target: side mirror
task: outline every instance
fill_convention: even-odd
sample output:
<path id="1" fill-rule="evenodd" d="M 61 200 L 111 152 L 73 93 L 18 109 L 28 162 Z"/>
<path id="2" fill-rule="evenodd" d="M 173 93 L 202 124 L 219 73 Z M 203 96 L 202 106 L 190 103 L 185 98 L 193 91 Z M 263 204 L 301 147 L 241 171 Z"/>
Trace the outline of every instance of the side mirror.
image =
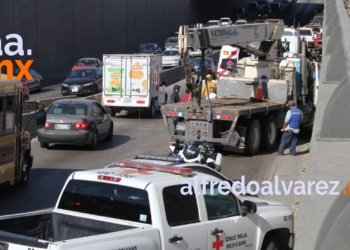
<path id="1" fill-rule="evenodd" d="M 36 117 L 36 123 L 38 128 L 43 128 L 45 126 L 46 120 L 46 113 L 44 109 L 39 109 L 41 110 L 38 110 Z"/>
<path id="2" fill-rule="evenodd" d="M 257 209 L 257 207 L 255 203 L 251 201 L 246 200 L 246 202 L 245 200 L 241 206 L 241 209 L 242 217 L 244 217 L 248 214 L 252 214 L 256 213 Z"/>

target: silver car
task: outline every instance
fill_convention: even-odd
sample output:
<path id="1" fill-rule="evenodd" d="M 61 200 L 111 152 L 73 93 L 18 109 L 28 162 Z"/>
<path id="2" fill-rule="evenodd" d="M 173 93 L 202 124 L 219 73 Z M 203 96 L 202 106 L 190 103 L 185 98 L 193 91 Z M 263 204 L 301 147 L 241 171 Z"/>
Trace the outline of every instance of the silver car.
<path id="1" fill-rule="evenodd" d="M 38 140 L 42 148 L 48 148 L 50 143 L 59 144 L 72 144 L 85 145 L 92 150 L 96 149 L 98 140 L 103 139 L 107 141 L 111 141 L 113 137 L 113 121 L 111 117 L 98 102 L 94 100 L 80 99 L 63 99 L 54 102 L 47 108 L 47 120 L 44 128 L 37 129 L 38 135 Z"/>

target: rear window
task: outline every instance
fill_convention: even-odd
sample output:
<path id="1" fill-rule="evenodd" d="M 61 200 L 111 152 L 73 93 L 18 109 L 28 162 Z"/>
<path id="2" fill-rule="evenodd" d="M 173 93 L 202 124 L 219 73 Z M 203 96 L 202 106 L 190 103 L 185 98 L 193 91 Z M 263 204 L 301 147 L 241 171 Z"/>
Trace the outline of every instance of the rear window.
<path id="1" fill-rule="evenodd" d="M 85 104 L 81 104 L 63 103 L 59 103 L 50 105 L 47 111 L 47 114 L 54 115 L 82 115 L 86 116 L 87 114 L 87 105 Z"/>
<path id="2" fill-rule="evenodd" d="M 200 64 L 201 60 L 201 58 L 196 59 L 198 58 L 194 59 L 193 59 L 190 64 L 191 66 L 195 66 Z M 211 64 L 211 60 L 209 59 L 205 59 L 205 66 L 210 66 Z"/>
<path id="3" fill-rule="evenodd" d="M 129 187 L 113 184 L 81 180 L 71 180 L 65 189 L 59 203 L 58 208 L 78 212 L 124 220 L 148 224 L 152 224 L 148 194 L 145 190 Z"/>
<path id="4" fill-rule="evenodd" d="M 80 60 L 74 65 L 77 66 L 91 66 L 96 65 L 96 64 L 95 60 L 85 59 L 87 60 Z"/>
<path id="5" fill-rule="evenodd" d="M 178 38 L 176 37 L 170 37 L 172 38 L 168 38 L 166 41 L 166 43 L 178 43 Z"/>
<path id="6" fill-rule="evenodd" d="M 294 32 L 288 31 L 284 31 L 283 37 L 284 36 L 294 36 L 293 33 Z"/>
<path id="7" fill-rule="evenodd" d="M 311 30 L 300 30 L 299 33 L 300 31 L 300 35 L 311 36 L 312 36 L 312 34 Z"/>

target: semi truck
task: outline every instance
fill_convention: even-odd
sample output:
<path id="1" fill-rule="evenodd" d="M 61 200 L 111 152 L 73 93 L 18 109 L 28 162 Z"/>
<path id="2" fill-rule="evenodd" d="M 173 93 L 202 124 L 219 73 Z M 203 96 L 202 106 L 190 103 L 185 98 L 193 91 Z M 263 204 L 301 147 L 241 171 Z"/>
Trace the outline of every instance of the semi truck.
<path id="1" fill-rule="evenodd" d="M 22 111 L 35 108 L 37 112 L 32 115 L 36 115 L 35 123 L 38 128 L 44 127 L 46 120 L 46 114 L 42 105 L 36 103 L 24 102 L 22 97 L 23 87 L 21 81 L 17 80 L 8 80 L 7 75 L 1 74 L 0 77 L 0 184 L 4 185 L 8 184 L 13 185 L 23 186 L 27 185 L 29 179 L 31 167 L 33 166 L 34 158 L 31 152 L 31 135 L 26 129 L 29 124 L 23 124 L 27 126 L 22 126 Z"/>
<path id="2" fill-rule="evenodd" d="M 110 250 L 114 249 L 153 250 L 221 249 L 228 248 L 251 250 L 284 249 L 293 245 L 294 237 L 294 221 L 292 209 L 281 203 L 244 195 L 237 195 L 229 188 L 222 188 L 219 178 L 194 171 L 186 166 L 192 164 L 180 164 L 150 160 L 142 161 L 126 159 L 118 161 L 104 168 L 92 170 L 74 172 L 68 178 L 60 194 L 54 209 L 0 216 L 0 249 L 52 249 L 61 250 L 65 249 L 76 250 L 91 249 Z M 198 189 L 202 194 L 198 195 Z"/>
<path id="3" fill-rule="evenodd" d="M 200 99 L 197 93 L 201 93 L 202 85 L 207 83 L 203 74 L 199 81 L 194 81 L 195 77 L 186 71 L 185 86 L 192 94 L 192 102 L 186 103 L 167 104 L 161 107 L 164 123 L 168 128 L 170 135 L 169 143 L 178 147 L 185 141 L 204 141 L 212 143 L 226 150 L 253 155 L 257 154 L 260 149 L 272 150 L 276 147 L 279 130 L 283 127 L 284 118 L 287 110 L 286 104 L 288 100 L 294 100 L 298 107 L 302 110 L 304 115 L 302 125 L 312 127 L 315 110 L 315 99 L 314 90 L 316 85 L 314 79 L 314 68 L 306 57 L 307 47 L 304 40 L 301 46 L 300 54 L 293 58 L 282 57 L 283 53 L 281 38 L 284 32 L 284 25 L 283 20 L 269 19 L 264 23 L 259 23 L 243 25 L 234 25 L 223 27 L 199 27 L 190 29 L 186 26 L 180 26 L 179 33 L 179 50 L 186 60 L 188 48 L 194 48 L 203 50 L 209 47 L 229 45 L 238 47 L 252 54 L 255 58 L 248 57 L 240 59 L 234 68 L 238 72 L 220 77 L 217 81 L 217 96 L 216 100 Z M 259 46 L 251 46 L 257 42 Z M 204 53 L 201 58 L 204 60 Z"/>
<path id="4" fill-rule="evenodd" d="M 121 111 L 124 110 L 130 113 L 141 111 L 151 118 L 155 117 L 155 110 L 167 102 L 166 86 L 166 82 L 160 82 L 160 77 L 159 75 L 162 69 L 162 55 L 140 54 L 135 54 L 131 55 L 123 54 L 105 54 L 103 57 L 103 79 L 102 104 L 109 112 L 110 110 L 112 116 Z"/>

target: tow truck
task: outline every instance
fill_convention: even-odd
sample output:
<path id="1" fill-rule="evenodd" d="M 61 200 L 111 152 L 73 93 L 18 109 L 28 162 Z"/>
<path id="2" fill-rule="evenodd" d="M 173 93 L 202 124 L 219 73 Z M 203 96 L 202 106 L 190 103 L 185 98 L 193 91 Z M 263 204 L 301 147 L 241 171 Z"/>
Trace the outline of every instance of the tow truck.
<path id="1" fill-rule="evenodd" d="M 304 113 L 302 124 L 311 128 L 315 111 L 314 94 L 316 84 L 313 78 L 314 70 L 307 58 L 307 47 L 304 40 L 301 44 L 301 53 L 294 58 L 284 58 L 281 40 L 284 30 L 283 20 L 267 19 L 265 23 L 258 23 L 242 25 L 234 25 L 222 27 L 203 27 L 199 25 L 195 28 L 190 29 L 186 26 L 180 26 L 178 34 L 179 42 L 179 49 L 184 59 L 186 88 L 192 93 L 192 102 L 162 105 L 161 109 L 165 126 L 167 126 L 170 134 L 170 143 L 174 146 L 178 146 L 184 141 L 206 141 L 226 150 L 254 155 L 261 149 L 271 150 L 275 149 L 279 131 L 283 126 L 284 118 L 287 110 L 286 105 L 287 100 L 294 100 L 297 105 Z M 186 60 L 189 48 L 201 49 L 202 53 L 202 63 L 200 67 L 204 68 L 204 51 L 210 47 L 223 46 L 228 45 L 239 47 L 255 56 L 255 59 L 249 58 L 242 58 L 235 64 L 230 66 L 232 73 L 217 79 L 217 98 L 213 100 L 203 100 L 197 96 L 206 82 L 204 74 L 199 76 L 199 80 L 186 70 Z M 258 43 L 257 48 L 251 45 Z"/>

